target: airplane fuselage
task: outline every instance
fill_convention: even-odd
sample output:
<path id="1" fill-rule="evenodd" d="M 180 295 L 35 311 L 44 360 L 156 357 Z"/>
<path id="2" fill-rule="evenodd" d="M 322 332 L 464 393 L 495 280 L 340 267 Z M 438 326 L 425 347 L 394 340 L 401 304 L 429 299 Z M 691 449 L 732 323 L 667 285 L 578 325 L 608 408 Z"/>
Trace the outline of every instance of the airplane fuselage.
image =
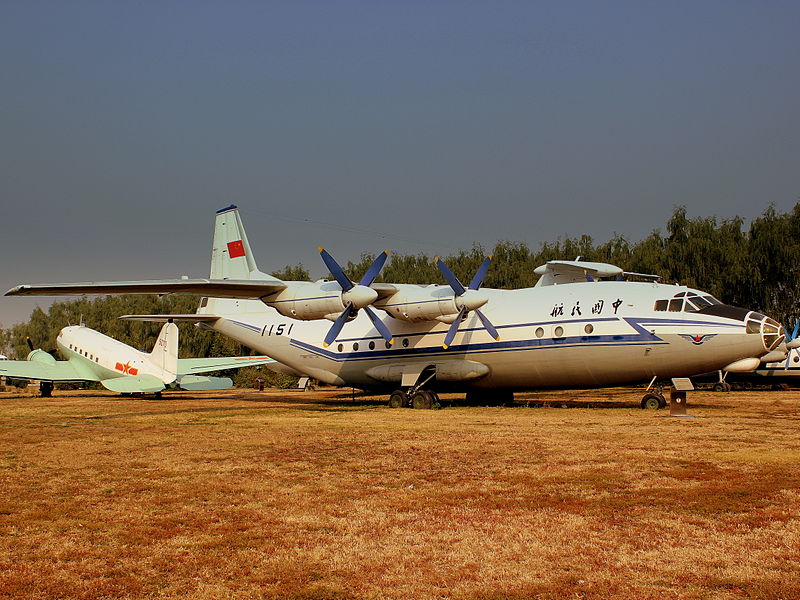
<path id="1" fill-rule="evenodd" d="M 87 375 L 86 379 L 92 381 L 106 380 L 118 377 L 144 375 L 162 376 L 163 371 L 153 366 L 147 354 L 88 327 L 70 326 L 61 330 L 56 341 L 60 354 L 82 372 Z"/>
<path id="2" fill-rule="evenodd" d="M 337 340 L 327 348 L 321 343 L 330 324 L 326 321 L 303 321 L 285 317 L 259 301 L 211 299 L 205 311 L 222 317 L 212 325 L 202 325 L 229 336 L 301 373 L 331 384 L 370 389 L 398 388 L 404 368 L 428 364 L 440 364 L 443 374 L 449 368 L 456 373 L 436 379 L 437 389 L 477 389 L 494 388 L 520 390 L 553 387 L 583 387 L 646 381 L 656 377 L 685 377 L 720 369 L 740 359 L 764 355 L 777 338 L 777 325 L 760 314 L 715 303 L 701 311 L 669 308 L 669 300 L 686 293 L 709 298 L 708 294 L 682 286 L 622 281 L 597 281 L 512 290 L 481 289 L 488 300 L 482 311 L 495 325 L 502 339 L 494 341 L 472 312 L 464 319 L 450 347 L 441 347 L 449 325 L 436 321 L 410 322 L 381 313 L 382 319 L 394 336 L 394 344 L 386 343 L 363 313 L 345 325 Z"/>

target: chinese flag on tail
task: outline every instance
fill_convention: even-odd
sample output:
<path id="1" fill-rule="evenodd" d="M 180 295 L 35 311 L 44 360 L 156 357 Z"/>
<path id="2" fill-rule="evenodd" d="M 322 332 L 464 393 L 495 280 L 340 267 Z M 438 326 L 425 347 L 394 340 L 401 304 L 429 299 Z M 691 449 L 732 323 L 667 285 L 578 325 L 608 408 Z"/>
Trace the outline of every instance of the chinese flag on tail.
<path id="1" fill-rule="evenodd" d="M 241 239 L 236 241 L 230 242 L 227 245 L 229 253 L 229 256 L 231 259 L 239 257 L 245 256 L 245 251 Z"/>

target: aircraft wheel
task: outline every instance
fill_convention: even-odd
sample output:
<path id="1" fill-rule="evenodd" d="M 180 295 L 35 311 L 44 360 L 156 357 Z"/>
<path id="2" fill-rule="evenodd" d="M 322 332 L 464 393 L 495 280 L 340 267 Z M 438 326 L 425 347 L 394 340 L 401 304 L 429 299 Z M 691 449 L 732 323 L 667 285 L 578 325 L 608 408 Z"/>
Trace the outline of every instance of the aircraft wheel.
<path id="1" fill-rule="evenodd" d="M 664 402 L 664 406 L 666 403 L 663 397 L 657 394 L 652 393 L 648 393 L 642 398 L 641 403 L 641 408 L 649 410 L 656 410 L 662 407 L 661 403 Z"/>
<path id="2" fill-rule="evenodd" d="M 401 390 L 395 390 L 389 397 L 388 406 L 391 408 L 402 408 L 407 404 L 408 398 L 405 392 Z"/>
<path id="3" fill-rule="evenodd" d="M 39 386 L 40 392 L 40 397 L 52 397 L 52 393 L 54 386 L 53 382 L 45 381 L 41 381 Z"/>
<path id="4" fill-rule="evenodd" d="M 441 401 L 437 393 L 433 391 L 429 391 L 431 398 L 431 408 L 437 410 L 442 408 Z"/>
<path id="5" fill-rule="evenodd" d="M 412 407 L 415 409 L 431 409 L 433 404 L 433 399 L 431 393 L 425 390 L 419 390 L 413 394 L 411 398 Z"/>

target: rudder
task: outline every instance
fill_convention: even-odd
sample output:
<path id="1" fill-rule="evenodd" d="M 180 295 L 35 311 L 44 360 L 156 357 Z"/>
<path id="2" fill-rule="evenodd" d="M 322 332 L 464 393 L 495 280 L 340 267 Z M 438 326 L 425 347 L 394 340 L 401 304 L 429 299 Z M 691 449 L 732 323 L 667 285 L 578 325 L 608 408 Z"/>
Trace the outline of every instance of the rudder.
<path id="1" fill-rule="evenodd" d="M 153 365 L 162 371 L 161 379 L 166 383 L 171 383 L 176 379 L 178 370 L 178 328 L 176 324 L 170 321 L 163 326 L 155 345 L 150 355 L 150 360 Z"/>

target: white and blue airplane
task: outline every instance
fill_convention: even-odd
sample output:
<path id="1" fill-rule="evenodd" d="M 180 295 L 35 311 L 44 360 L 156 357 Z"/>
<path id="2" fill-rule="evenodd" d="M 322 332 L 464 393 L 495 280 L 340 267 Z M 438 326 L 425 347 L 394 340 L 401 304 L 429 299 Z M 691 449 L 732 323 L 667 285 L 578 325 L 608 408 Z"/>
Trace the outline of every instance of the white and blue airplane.
<path id="1" fill-rule="evenodd" d="M 171 320 L 163 326 L 152 351 L 148 353 L 137 350 L 121 342 L 83 325 L 65 327 L 60 331 L 56 341 L 58 351 L 66 359 L 59 361 L 43 349 L 32 349 L 26 360 L 3 360 L 0 364 L 0 375 L 8 378 L 34 380 L 47 383 L 88 381 L 98 382 L 109 390 L 122 393 L 159 393 L 169 386 L 193 391 L 206 390 L 223 390 L 233 386 L 230 378 L 212 377 L 197 375 L 208 372 L 274 363 L 268 356 L 178 359 L 178 327 Z"/>
<path id="2" fill-rule="evenodd" d="M 328 384 L 391 392 L 389 405 L 427 407 L 438 404 L 438 391 L 466 391 L 468 399 L 509 402 L 515 391 L 545 388 L 595 387 L 685 377 L 721 370 L 736 372 L 753 371 L 763 363 L 786 359 L 788 350 L 782 325 L 753 310 L 726 305 L 704 291 L 655 281 L 625 281 L 623 269 L 610 264 L 581 261 L 550 261 L 534 271 L 541 276 L 534 288 L 509 290 L 480 288 L 489 267 L 488 257 L 465 287 L 438 258 L 437 264 L 448 285 L 374 283 L 389 253 L 381 253 L 358 283 L 351 281 L 329 253 L 320 248 L 320 254 L 335 280 L 311 282 L 283 281 L 259 271 L 236 206 L 229 206 L 216 213 L 210 277 L 206 279 L 18 285 L 6 295 L 153 294 L 177 293 L 203 296 L 195 315 L 128 315 L 139 319 L 196 321 L 202 327 L 222 333 L 280 362 L 271 369 L 311 377 Z M 653 397 L 644 396 L 643 405 L 653 406 Z"/>

